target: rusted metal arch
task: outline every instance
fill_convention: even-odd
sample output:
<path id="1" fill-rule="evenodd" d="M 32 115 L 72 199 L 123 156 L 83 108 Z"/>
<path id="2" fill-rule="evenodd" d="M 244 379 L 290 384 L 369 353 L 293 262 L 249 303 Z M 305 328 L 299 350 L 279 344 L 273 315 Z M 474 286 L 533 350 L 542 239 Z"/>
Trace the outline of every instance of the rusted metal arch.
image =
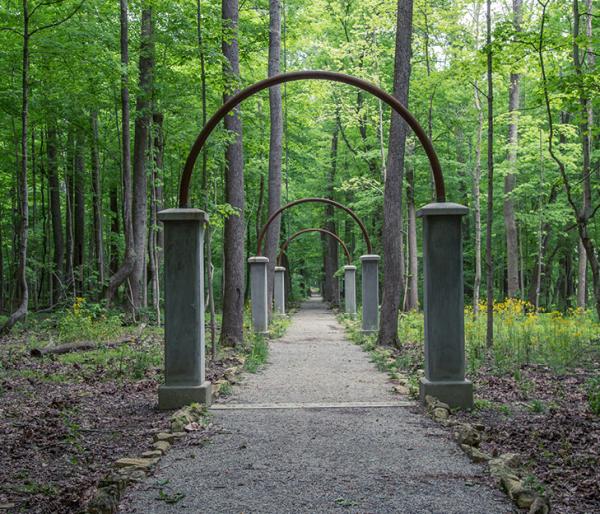
<path id="1" fill-rule="evenodd" d="M 262 256 L 262 243 L 268 229 L 272 222 L 284 211 L 296 205 L 304 203 L 323 203 L 332 205 L 347 212 L 356 222 L 359 226 L 363 235 L 369 254 L 372 254 L 372 245 L 368 233 L 364 224 L 356 214 L 350 209 L 342 204 L 330 199 L 324 198 L 301 198 L 303 199 L 296 200 L 285 205 L 273 213 L 262 228 L 257 240 L 257 256 Z"/>
<path id="2" fill-rule="evenodd" d="M 180 183 L 179 200 L 179 206 L 183 208 L 188 206 L 189 188 L 191 177 L 196 160 L 209 136 L 223 118 L 244 100 L 258 92 L 268 88 L 282 83 L 303 80 L 325 80 L 352 85 L 372 94 L 390 106 L 396 113 L 402 117 L 411 128 L 419 140 L 427 155 L 434 178 L 437 202 L 445 202 L 446 198 L 444 181 L 440 163 L 433 146 L 426 133 L 412 114 L 394 97 L 380 88 L 367 81 L 348 75 L 336 72 L 307 70 L 280 74 L 260 81 L 242 90 L 228 99 L 210 119 L 200 133 L 194 143 L 185 163 Z"/>
<path id="3" fill-rule="evenodd" d="M 277 260 L 278 265 L 281 265 L 281 260 L 282 254 L 286 253 L 287 248 L 292 241 L 301 235 L 305 233 L 317 232 L 328 235 L 336 240 L 340 245 L 345 253 L 348 265 L 351 265 L 352 261 L 351 256 L 346 244 L 344 242 L 338 235 L 328 230 L 320 228 L 307 228 L 301 230 L 297 232 L 291 236 L 281 245 L 279 253 Z"/>

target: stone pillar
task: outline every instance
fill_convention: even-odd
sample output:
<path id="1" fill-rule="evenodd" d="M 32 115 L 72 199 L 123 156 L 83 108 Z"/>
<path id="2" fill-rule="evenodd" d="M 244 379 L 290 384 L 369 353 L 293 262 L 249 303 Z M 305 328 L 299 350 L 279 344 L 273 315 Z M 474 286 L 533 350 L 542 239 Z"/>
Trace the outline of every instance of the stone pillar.
<path id="1" fill-rule="evenodd" d="M 469 408 L 473 407 L 473 392 L 472 383 L 465 379 L 464 322 L 463 260 L 462 250 L 461 219 L 469 210 L 458 203 L 430 203 L 416 213 L 423 218 L 424 307 L 424 331 L 425 375 L 420 384 L 420 397 L 423 402 L 426 395 L 431 395 L 448 404 L 452 407 Z"/>
<path id="2" fill-rule="evenodd" d="M 285 275 L 286 267 L 276 266 L 274 274 L 274 309 L 277 314 L 285 314 Z"/>
<path id="3" fill-rule="evenodd" d="M 269 261 L 267 257 L 261 256 L 249 258 L 250 270 L 251 305 L 252 319 L 254 332 L 264 334 L 268 332 L 268 324 L 267 267 Z"/>
<path id="4" fill-rule="evenodd" d="M 354 316 L 356 313 L 356 266 L 350 265 L 346 265 L 344 268 L 344 289 L 345 299 L 344 303 L 345 309 L 345 313 Z"/>
<path id="5" fill-rule="evenodd" d="M 158 217 L 164 225 L 164 281 L 165 309 L 165 383 L 159 387 L 159 410 L 174 409 L 195 402 L 209 406 L 212 396 L 212 384 L 205 380 L 204 281 L 203 241 L 206 216 L 203 211 L 196 209 L 168 209 L 159 212 Z"/>
<path id="6" fill-rule="evenodd" d="M 377 255 L 364 255 L 360 257 L 362 268 L 362 328 L 363 332 L 372 333 L 378 331 L 379 327 L 379 295 L 378 272 L 378 263 L 381 258 Z"/>

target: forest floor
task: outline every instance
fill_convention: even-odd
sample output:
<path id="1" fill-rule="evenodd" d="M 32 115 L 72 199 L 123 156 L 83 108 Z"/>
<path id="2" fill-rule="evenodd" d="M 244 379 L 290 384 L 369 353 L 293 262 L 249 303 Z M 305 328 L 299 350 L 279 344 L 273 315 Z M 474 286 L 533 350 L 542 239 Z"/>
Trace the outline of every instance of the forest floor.
<path id="1" fill-rule="evenodd" d="M 119 347 L 72 353 L 61 355 L 30 356 L 30 349 L 41 340 L 47 340 L 49 335 L 35 330 L 23 330 L 0 340 L 0 432 L 2 436 L 0 447 L 0 511 L 38 513 L 55 513 L 78 512 L 93 496 L 98 482 L 118 458 L 135 455 L 149 449 L 153 434 L 168 428 L 170 414 L 157 410 L 157 388 L 162 379 L 163 332 L 155 328 L 124 327 L 120 332 L 126 336 L 129 329 L 134 342 Z M 207 364 L 207 378 L 214 382 L 220 379 L 227 368 L 238 362 L 231 354 Z"/>
<path id="2" fill-rule="evenodd" d="M 485 428 L 482 449 L 493 456 L 509 452 L 518 453 L 528 474 L 529 486 L 549 496 L 553 512 L 561 514 L 574 514 L 600 512 L 600 416 L 592 411 L 589 384 L 600 376 L 600 348 L 595 355 L 589 355 L 586 368 L 570 368 L 559 371 L 543 365 L 521 365 L 509 371 L 492 366 L 482 366 L 468 375 L 475 387 L 475 408 L 469 412 L 455 412 L 459 420 L 483 424 Z M 371 349 L 373 359 L 393 376 L 396 370 L 411 373 L 414 394 L 423 360 L 423 345 L 417 342 L 403 342 L 403 349 Z M 357 340 L 367 345 L 372 343 Z"/>

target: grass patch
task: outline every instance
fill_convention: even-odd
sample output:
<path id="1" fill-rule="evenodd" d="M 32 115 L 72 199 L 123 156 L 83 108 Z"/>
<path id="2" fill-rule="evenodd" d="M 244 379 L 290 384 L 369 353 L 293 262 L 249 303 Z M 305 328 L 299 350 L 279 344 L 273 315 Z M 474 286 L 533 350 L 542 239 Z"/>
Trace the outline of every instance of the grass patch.
<path id="1" fill-rule="evenodd" d="M 272 319 L 269 328 L 269 336 L 274 339 L 280 338 L 284 335 L 288 328 L 291 322 L 290 316 L 286 315 L 279 315 L 275 314 Z"/>
<path id="2" fill-rule="evenodd" d="M 265 363 L 268 357 L 268 344 L 265 337 L 257 334 L 253 334 L 250 347 L 245 360 L 244 367 L 245 370 L 252 373 L 256 373 L 260 367 Z"/>

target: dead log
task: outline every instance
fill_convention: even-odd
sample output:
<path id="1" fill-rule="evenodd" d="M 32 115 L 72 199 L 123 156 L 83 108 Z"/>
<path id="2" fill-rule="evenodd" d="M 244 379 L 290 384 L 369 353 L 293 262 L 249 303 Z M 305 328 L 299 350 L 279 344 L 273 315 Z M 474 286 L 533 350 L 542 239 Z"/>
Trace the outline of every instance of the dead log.
<path id="1" fill-rule="evenodd" d="M 34 357 L 41 357 L 47 354 L 64 354 L 76 351 L 88 351 L 103 348 L 111 348 L 135 341 L 136 337 L 128 336 L 130 337 L 123 338 L 119 340 L 105 343 L 100 343 L 92 341 L 84 341 L 72 343 L 68 343 L 56 346 L 40 348 L 32 348 L 29 354 Z"/>

